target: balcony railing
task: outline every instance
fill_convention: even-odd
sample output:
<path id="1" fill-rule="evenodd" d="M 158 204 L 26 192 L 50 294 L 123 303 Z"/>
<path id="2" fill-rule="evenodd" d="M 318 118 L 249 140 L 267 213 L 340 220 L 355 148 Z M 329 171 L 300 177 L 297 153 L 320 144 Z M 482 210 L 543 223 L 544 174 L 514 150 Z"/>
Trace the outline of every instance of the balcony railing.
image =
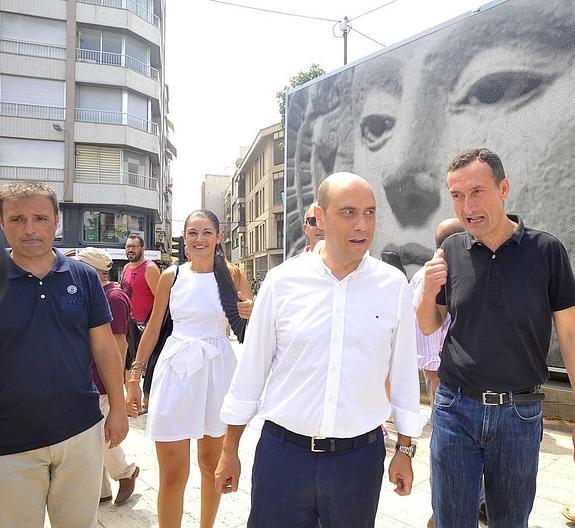
<path id="1" fill-rule="evenodd" d="M 0 115 L 14 117 L 29 118 L 53 120 L 63 121 L 65 118 L 65 108 L 61 107 L 8 102 L 0 101 Z"/>
<path id="2" fill-rule="evenodd" d="M 159 17 L 132 0 L 77 0 L 81 3 L 89 4 L 128 10 L 149 23 L 159 28 L 160 22 Z"/>
<path id="3" fill-rule="evenodd" d="M 126 185 L 151 190 L 158 190 L 158 182 L 156 178 L 133 173 L 117 171 L 95 171 L 76 169 L 75 174 L 75 181 L 79 183 L 110 184 L 117 184 Z"/>
<path id="4" fill-rule="evenodd" d="M 159 80 L 159 75 L 158 70 L 131 56 L 122 54 L 102 51 L 98 50 L 76 49 L 76 57 L 77 61 L 82 62 L 95 63 L 116 66 L 125 67 L 137 72 L 154 80 Z"/>
<path id="5" fill-rule="evenodd" d="M 158 124 L 152 121 L 149 121 L 127 113 L 99 110 L 76 108 L 76 121 L 118 125 L 126 125 L 153 134 L 158 135 Z"/>
<path id="6" fill-rule="evenodd" d="M 28 180 L 50 182 L 64 182 L 64 169 L 54 168 L 27 167 L 17 166 L 0 166 L 0 180 Z"/>
<path id="7" fill-rule="evenodd" d="M 51 45 L 47 44 L 16 40 L 4 38 L 0 38 L 0 52 L 14 54 L 40 57 L 45 58 L 65 60 L 66 56 L 66 48 L 61 46 Z"/>

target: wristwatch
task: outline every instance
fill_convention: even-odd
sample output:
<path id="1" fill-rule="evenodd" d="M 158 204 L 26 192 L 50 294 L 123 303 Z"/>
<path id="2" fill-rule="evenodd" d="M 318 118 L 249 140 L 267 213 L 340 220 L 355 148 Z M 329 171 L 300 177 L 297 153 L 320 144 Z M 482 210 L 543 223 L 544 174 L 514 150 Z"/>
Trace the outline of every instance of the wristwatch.
<path id="1" fill-rule="evenodd" d="M 412 444 L 408 446 L 399 444 L 396 444 L 395 450 L 400 452 L 412 458 L 415 456 L 416 452 L 416 445 Z"/>

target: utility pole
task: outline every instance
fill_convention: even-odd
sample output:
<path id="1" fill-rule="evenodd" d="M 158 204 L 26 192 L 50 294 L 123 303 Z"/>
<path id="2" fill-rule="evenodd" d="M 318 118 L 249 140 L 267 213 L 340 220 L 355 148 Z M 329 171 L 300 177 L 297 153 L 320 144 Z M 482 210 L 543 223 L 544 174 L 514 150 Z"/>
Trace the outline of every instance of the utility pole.
<path id="1" fill-rule="evenodd" d="M 351 25 L 349 20 L 347 16 L 344 16 L 342 22 L 341 20 L 339 24 L 339 28 L 342 32 L 344 45 L 344 65 L 348 64 L 347 63 L 347 37 L 349 32 L 351 28 Z"/>

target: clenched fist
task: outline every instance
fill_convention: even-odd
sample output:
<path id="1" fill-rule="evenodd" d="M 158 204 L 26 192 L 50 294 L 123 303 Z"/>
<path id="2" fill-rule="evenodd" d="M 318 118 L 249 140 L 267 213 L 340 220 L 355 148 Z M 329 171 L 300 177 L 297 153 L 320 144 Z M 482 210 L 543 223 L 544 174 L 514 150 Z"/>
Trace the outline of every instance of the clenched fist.
<path id="1" fill-rule="evenodd" d="M 444 257 L 444 253 L 442 249 L 437 249 L 432 259 L 425 263 L 424 279 L 423 286 L 423 292 L 422 296 L 426 298 L 435 298 L 439 293 L 442 286 L 446 284 L 448 275 L 448 268 L 447 263 Z"/>

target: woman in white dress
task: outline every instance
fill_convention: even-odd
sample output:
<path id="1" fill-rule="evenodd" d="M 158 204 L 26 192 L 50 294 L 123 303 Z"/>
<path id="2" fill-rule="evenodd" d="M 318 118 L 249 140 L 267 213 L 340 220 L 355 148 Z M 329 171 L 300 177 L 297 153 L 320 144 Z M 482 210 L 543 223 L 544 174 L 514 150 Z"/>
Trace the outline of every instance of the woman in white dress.
<path id="1" fill-rule="evenodd" d="M 249 284 L 241 271 L 225 260 L 221 246 L 222 235 L 216 215 L 210 211 L 198 210 L 189 215 L 184 226 L 184 237 L 188 262 L 178 267 L 172 266 L 162 273 L 156 292 L 152 314 L 143 334 L 132 369 L 127 394 L 127 404 L 132 413 L 139 411 L 141 404 L 140 378 L 157 341 L 168 304 L 173 321 L 173 329 L 164 346 L 156 364 L 150 392 L 147 422 L 147 434 L 155 441 L 160 473 L 160 482 L 158 500 L 159 528 L 172 528 L 181 526 L 184 492 L 189 473 L 191 439 L 198 440 L 198 462 L 201 472 L 201 505 L 200 528 L 213 527 L 221 495 L 215 491 L 214 473 L 220 455 L 225 427 L 219 417 L 221 404 L 230 384 L 236 362 L 231 346 L 226 336 L 227 322 L 240 336 L 253 306 Z"/>

